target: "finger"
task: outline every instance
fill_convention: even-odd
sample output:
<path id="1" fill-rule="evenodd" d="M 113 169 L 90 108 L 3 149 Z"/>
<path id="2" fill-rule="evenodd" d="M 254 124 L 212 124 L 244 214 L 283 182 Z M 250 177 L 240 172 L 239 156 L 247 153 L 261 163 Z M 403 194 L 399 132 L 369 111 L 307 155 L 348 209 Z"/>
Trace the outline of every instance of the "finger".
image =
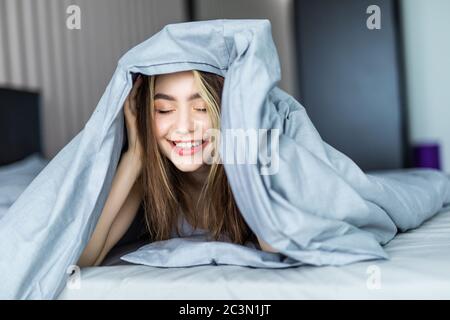
<path id="1" fill-rule="evenodd" d="M 140 74 L 139 76 L 135 82 L 133 86 L 132 90 L 130 94 L 131 98 L 132 99 L 134 100 L 137 94 L 138 89 L 141 85 L 143 81 L 143 78 Z"/>
<path id="2" fill-rule="evenodd" d="M 124 104 L 124 112 L 126 115 L 129 111 L 129 105 L 130 105 L 129 101 L 129 97 L 127 97 Z"/>
<path id="3" fill-rule="evenodd" d="M 132 106 L 129 100 L 129 98 L 127 98 L 124 107 L 124 112 L 126 120 L 128 121 L 134 118 L 135 117 L 134 110 L 132 110 Z"/>
<path id="4" fill-rule="evenodd" d="M 138 90 L 141 85 L 143 81 L 143 78 L 141 77 L 139 78 L 138 78 L 133 86 L 133 87 L 132 91 L 130 95 L 133 100 L 134 100 L 137 94 Z"/>
<path id="5" fill-rule="evenodd" d="M 134 104 L 129 101 L 129 98 L 127 98 L 124 108 L 125 118 L 126 116 L 127 121 L 134 121 L 136 117 L 136 108 Z"/>

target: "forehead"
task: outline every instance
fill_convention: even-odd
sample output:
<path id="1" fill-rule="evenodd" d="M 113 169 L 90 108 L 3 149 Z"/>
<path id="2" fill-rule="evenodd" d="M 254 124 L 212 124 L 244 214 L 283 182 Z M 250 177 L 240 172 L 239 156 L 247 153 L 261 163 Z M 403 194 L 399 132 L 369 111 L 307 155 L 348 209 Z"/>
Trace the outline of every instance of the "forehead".
<path id="1" fill-rule="evenodd" d="M 197 88 L 194 76 L 192 71 L 184 71 L 180 72 L 165 74 L 161 74 L 156 76 L 155 81 L 155 92 L 162 91 L 167 91 L 173 93 L 181 93 L 186 91 L 190 91 Z"/>

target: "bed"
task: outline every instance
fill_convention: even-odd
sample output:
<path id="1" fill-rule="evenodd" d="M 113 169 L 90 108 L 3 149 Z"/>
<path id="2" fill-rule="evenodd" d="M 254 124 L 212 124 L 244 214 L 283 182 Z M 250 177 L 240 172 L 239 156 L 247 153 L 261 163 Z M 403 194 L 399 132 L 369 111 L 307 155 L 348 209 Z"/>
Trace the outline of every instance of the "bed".
<path id="1" fill-rule="evenodd" d="M 41 108 L 41 97 L 39 92 L 25 90 L 6 88 L 0 88 L 0 219 L 6 211 L 44 167 L 49 161 L 43 156 L 41 138 L 40 112 Z"/>
<path id="2" fill-rule="evenodd" d="M 136 249 L 141 243 L 125 244 L 112 250 L 102 266 L 86 268 L 74 272 L 58 299 L 279 299 L 450 299 L 450 206 L 440 210 L 438 214 L 418 228 L 405 233 L 398 234 L 385 248 L 391 260 L 378 260 L 352 264 L 341 267 L 316 267 L 306 266 L 284 269 L 260 269 L 228 265 L 207 265 L 184 268 L 162 268 L 128 264 L 120 260 L 121 255 Z M 15 90 L 0 90 L 1 100 L 0 110 L 2 122 L 0 136 L 3 153 L 0 153 L 0 219 L 5 212 L 46 165 L 49 161 L 42 157 L 39 127 L 39 95 L 35 93 L 23 92 Z M 19 121 L 24 113 L 28 114 L 27 120 Z"/>
<path id="3" fill-rule="evenodd" d="M 39 153 L 34 153 L 21 160 L 4 166 L 0 166 L 0 219 L 7 210 L 45 166 L 49 162 Z"/>
<path id="4" fill-rule="evenodd" d="M 435 216 L 417 229 L 397 235 L 385 248 L 391 260 L 375 260 L 338 267 L 316 267 L 304 266 L 278 270 L 249 268 L 236 266 L 216 266 L 208 265 L 185 268 L 161 268 L 137 265 L 120 265 L 83 268 L 78 276 L 79 285 L 67 285 L 58 299 L 450 299 L 450 207 L 445 207 Z"/>
<path id="5" fill-rule="evenodd" d="M 162 268 L 128 264 L 119 262 L 121 255 L 136 248 L 136 243 L 131 246 L 123 246 L 121 250 L 108 258 L 103 266 L 84 268 L 77 274 L 79 285 L 74 285 L 73 276 L 58 299 L 450 299 L 450 207 L 447 206 L 420 227 L 405 233 L 398 234 L 385 248 L 391 260 L 376 260 L 339 267 L 314 267 L 306 266 L 284 269 L 260 269 L 227 265 L 208 265 L 185 268 Z M 48 161 L 37 154 L 32 154 L 24 159 L 8 165 L 0 167 L 0 217 L 26 187 L 45 165 Z"/>

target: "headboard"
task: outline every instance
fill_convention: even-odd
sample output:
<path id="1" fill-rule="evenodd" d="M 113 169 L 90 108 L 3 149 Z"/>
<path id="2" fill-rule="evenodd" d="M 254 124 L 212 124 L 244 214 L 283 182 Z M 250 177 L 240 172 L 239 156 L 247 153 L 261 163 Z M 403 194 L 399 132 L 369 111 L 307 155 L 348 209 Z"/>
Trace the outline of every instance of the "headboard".
<path id="1" fill-rule="evenodd" d="M 12 163 L 20 160 L 34 153 L 42 154 L 40 115 L 41 98 L 40 93 L 7 88 L 0 88 L 0 166 Z"/>

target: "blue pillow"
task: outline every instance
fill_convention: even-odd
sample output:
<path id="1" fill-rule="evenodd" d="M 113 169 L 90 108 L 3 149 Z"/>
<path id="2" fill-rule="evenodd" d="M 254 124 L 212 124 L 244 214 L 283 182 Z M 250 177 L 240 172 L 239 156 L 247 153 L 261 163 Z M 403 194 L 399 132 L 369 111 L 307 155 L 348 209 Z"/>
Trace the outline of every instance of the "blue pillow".
<path id="1" fill-rule="evenodd" d="M 203 235 L 193 235 L 193 236 L 174 238 L 167 240 L 153 242 L 141 247 L 137 250 L 121 257 L 122 260 L 132 263 L 156 267 L 183 267 L 203 265 L 235 265 L 262 268 L 282 268 L 295 266 L 302 264 L 299 262 L 295 262 L 282 254 L 263 251 L 257 249 L 253 243 L 249 242 L 245 245 L 240 245 L 229 242 L 217 241 L 207 241 Z"/>

